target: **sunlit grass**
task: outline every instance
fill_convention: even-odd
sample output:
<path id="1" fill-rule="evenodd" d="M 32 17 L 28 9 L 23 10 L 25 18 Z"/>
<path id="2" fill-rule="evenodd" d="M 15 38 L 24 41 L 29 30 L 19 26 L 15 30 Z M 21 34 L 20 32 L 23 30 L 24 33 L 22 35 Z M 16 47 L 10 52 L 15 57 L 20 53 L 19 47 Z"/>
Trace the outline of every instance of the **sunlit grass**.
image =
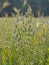
<path id="1" fill-rule="evenodd" d="M 49 53 L 48 55 L 49 51 L 46 50 L 49 49 L 49 18 L 39 18 L 27 17 L 29 18 L 25 17 L 17 16 L 19 17 L 7 18 L 9 17 L 4 18 L 0 18 L 0 65 L 49 65 Z"/>

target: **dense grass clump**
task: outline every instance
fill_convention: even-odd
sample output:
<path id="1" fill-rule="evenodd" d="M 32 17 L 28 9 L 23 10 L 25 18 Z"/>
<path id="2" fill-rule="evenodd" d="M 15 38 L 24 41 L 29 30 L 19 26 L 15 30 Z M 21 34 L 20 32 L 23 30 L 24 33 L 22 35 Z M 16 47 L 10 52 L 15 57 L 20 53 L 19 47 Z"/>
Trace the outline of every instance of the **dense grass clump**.
<path id="1" fill-rule="evenodd" d="M 49 18 L 32 18 L 31 16 L 29 17 L 23 17 L 19 16 L 15 18 L 14 17 L 12 18 L 7 18 L 9 17 L 4 18 L 0 18 L 0 65 L 49 65 Z"/>

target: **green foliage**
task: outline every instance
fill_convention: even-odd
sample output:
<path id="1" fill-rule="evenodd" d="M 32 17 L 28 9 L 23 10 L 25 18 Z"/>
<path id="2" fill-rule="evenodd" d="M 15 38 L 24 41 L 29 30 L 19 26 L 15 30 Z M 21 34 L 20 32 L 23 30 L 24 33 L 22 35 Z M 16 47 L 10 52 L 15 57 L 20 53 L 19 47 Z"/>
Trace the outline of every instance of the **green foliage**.
<path id="1" fill-rule="evenodd" d="M 49 65 L 49 48 L 47 48 L 46 51 L 45 57 L 45 61 L 44 65 Z"/>
<path id="2" fill-rule="evenodd" d="M 0 18 L 0 65 L 49 65 L 49 20 L 48 22 L 49 18 L 34 18 L 30 16 L 28 17 L 23 17 L 19 15 L 19 17 L 18 15 L 15 19 L 14 17 L 12 18 L 7 18 L 9 17 L 4 18 Z"/>

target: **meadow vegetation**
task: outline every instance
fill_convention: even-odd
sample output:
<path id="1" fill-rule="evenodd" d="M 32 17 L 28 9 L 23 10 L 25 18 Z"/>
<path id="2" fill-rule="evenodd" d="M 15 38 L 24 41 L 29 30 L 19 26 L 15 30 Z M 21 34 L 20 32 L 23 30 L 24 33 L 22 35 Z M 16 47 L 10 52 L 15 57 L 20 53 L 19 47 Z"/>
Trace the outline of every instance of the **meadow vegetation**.
<path id="1" fill-rule="evenodd" d="M 0 19 L 0 65 L 49 65 L 49 17 L 45 18 L 41 17 L 43 18 L 39 17 L 41 18 L 36 18 L 29 16 L 30 17 L 20 16 L 16 16 L 18 17 L 9 18 L 11 17 L 7 18 L 9 17 L 1 18 Z"/>

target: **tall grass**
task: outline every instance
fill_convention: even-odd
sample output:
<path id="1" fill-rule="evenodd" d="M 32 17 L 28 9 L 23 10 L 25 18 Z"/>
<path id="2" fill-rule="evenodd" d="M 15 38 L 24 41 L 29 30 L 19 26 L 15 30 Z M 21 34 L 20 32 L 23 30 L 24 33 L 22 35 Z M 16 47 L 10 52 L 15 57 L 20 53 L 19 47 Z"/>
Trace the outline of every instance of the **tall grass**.
<path id="1" fill-rule="evenodd" d="M 0 18 L 0 65 L 49 65 L 49 18 L 32 18 L 31 16 L 29 17 L 23 17 L 19 16 L 15 18 L 6 18 L 8 17 L 4 18 Z"/>

